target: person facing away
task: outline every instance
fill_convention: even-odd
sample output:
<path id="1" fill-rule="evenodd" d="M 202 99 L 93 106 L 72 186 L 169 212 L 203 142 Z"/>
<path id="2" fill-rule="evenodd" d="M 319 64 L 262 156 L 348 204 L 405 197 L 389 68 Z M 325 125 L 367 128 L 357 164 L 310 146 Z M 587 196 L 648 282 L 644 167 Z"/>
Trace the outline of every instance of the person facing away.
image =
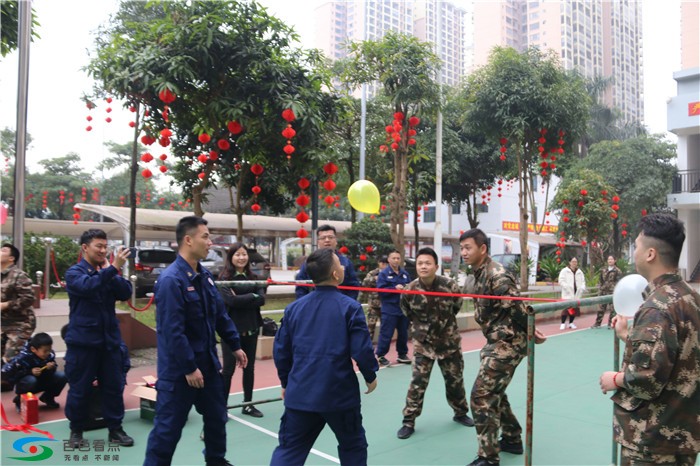
<path id="1" fill-rule="evenodd" d="M 510 406 L 506 392 L 517 367 L 527 353 L 527 317 L 526 308 L 522 301 L 507 299 L 509 297 L 519 298 L 519 293 L 512 275 L 499 263 L 490 258 L 488 248 L 488 238 L 481 229 L 471 229 L 460 235 L 460 249 L 462 258 L 474 271 L 474 293 L 478 295 L 500 296 L 506 299 L 479 298 L 475 300 L 475 319 L 486 338 L 486 343 L 480 353 L 480 367 L 471 392 L 470 404 L 477 432 L 478 456 L 469 466 L 500 465 L 499 452 L 523 454 L 522 429 Z M 547 338 L 536 328 L 535 333 L 535 343 L 543 343 Z"/>
<path id="2" fill-rule="evenodd" d="M 368 304 L 367 321 L 371 341 L 374 341 L 376 326 L 381 317 L 381 301 L 379 297 L 379 293 L 375 291 L 361 291 L 358 297 L 358 301 L 362 303 L 366 302 Z M 362 285 L 363 288 L 376 288 L 378 275 L 382 270 L 388 266 L 388 260 L 386 256 L 381 256 L 378 260 L 378 267 L 370 271 L 363 280 Z"/>
<path id="3" fill-rule="evenodd" d="M 358 377 L 354 370 L 353 361 L 356 363 L 370 393 L 376 388 L 378 365 L 373 353 L 362 306 L 355 300 L 341 293 L 336 287 L 344 281 L 344 270 L 337 255 L 329 248 L 315 250 L 307 259 L 307 270 L 317 290 L 288 305 L 274 341 L 274 359 L 281 385 L 285 409 L 279 431 L 279 446 L 274 450 L 271 460 L 272 466 L 296 466 L 303 465 L 316 439 L 327 423 L 337 438 L 339 459 L 342 465 L 359 466 L 367 464 L 367 442 L 362 422 Z"/>
<path id="4" fill-rule="evenodd" d="M 583 273 L 578 267 L 578 258 L 572 257 L 567 266 L 562 269 L 558 277 L 558 282 L 561 287 L 561 296 L 563 300 L 568 300 L 581 299 L 582 295 L 586 288 L 585 277 Z M 578 327 L 573 323 L 576 316 L 580 316 L 580 307 L 577 306 L 562 310 L 561 315 L 561 321 L 560 330 L 566 329 L 566 320 L 568 316 L 569 321 L 568 328 L 575 329 Z"/>
<path id="5" fill-rule="evenodd" d="M 609 295 L 613 293 L 615 286 L 622 277 L 623 275 L 620 269 L 615 264 L 615 260 L 614 256 L 610 255 L 607 258 L 607 266 L 601 267 L 599 274 L 599 296 Z M 612 328 L 612 320 L 616 314 L 612 303 L 601 304 L 600 309 L 597 314 L 595 323 L 591 328 L 600 328 L 606 311 L 610 311 L 608 319 L 608 329 Z"/>
<path id="6" fill-rule="evenodd" d="M 263 321 L 260 309 L 265 303 L 266 286 L 253 284 L 241 286 L 221 288 L 220 292 L 227 309 L 228 314 L 235 324 L 240 336 L 241 348 L 246 355 L 248 363 L 243 372 L 243 380 L 244 402 L 251 402 L 254 384 L 254 371 L 258 337 Z M 259 280 L 260 278 L 251 271 L 249 257 L 246 247 L 242 243 L 236 242 L 228 250 L 224 267 L 219 276 L 220 281 L 242 281 Z M 221 345 L 222 349 L 223 363 L 224 392 L 227 400 L 230 390 L 231 380 L 235 370 L 236 362 L 230 347 L 222 340 Z M 252 405 L 242 407 L 242 413 L 254 417 L 263 417 L 262 412 Z"/>
<path id="7" fill-rule="evenodd" d="M 33 307 L 35 297 L 32 287 L 32 282 L 28 275 L 17 266 L 20 256 L 20 252 L 13 244 L 5 243 L 0 250 L 1 287 L 0 314 L 2 361 L 7 362 L 20 352 L 26 343 L 31 337 L 36 327 L 36 320 Z"/>
<path id="8" fill-rule="evenodd" d="M 678 274 L 678 263 L 685 239 L 684 224 L 672 215 L 659 213 L 643 216 L 638 225 L 639 234 L 635 240 L 634 260 L 637 271 L 649 282 L 643 294 L 644 301 L 634 316 L 632 327 L 628 329 L 628 318 L 619 314 L 612 320 L 617 336 L 626 344 L 621 370 L 603 372 L 599 381 L 603 393 L 615 391 L 612 400 L 614 404 L 613 432 L 615 441 L 621 445 L 621 465 L 695 465 L 700 447 L 700 295 Z"/>
<path id="9" fill-rule="evenodd" d="M 87 441 L 83 439 L 83 432 L 90 415 L 90 403 L 94 380 L 97 379 L 102 391 L 102 414 L 109 430 L 108 441 L 123 446 L 133 446 L 134 440 L 123 431 L 122 424 L 124 413 L 123 391 L 125 387 L 122 370 L 124 363 L 120 347 L 123 343 L 115 307 L 116 301 L 124 301 L 130 298 L 132 291 L 132 284 L 120 275 L 120 270 L 127 261 L 130 249 L 121 247 L 115 252 L 111 264 L 107 258 L 107 234 L 101 229 L 89 229 L 82 234 L 80 240 L 82 259 L 66 271 L 65 278 L 69 302 L 69 320 L 64 339 L 66 343 L 65 370 L 69 385 L 65 413 L 70 422 L 69 444 L 75 448 L 86 445 Z"/>
<path id="10" fill-rule="evenodd" d="M 475 422 L 467 415 L 469 409 L 466 397 L 463 374 L 464 364 L 461 348 L 461 338 L 455 317 L 462 307 L 462 297 L 435 296 L 420 294 L 403 294 L 399 305 L 411 324 L 411 336 L 413 341 L 414 355 L 412 366 L 412 379 L 410 383 L 403 412 L 403 424 L 397 433 L 398 438 L 405 439 L 414 434 L 416 418 L 421 414 L 424 398 L 434 363 L 437 359 L 445 383 L 447 402 L 454 411 L 453 421 L 472 428 Z M 416 269 L 418 277 L 406 286 L 406 290 L 460 294 L 459 285 L 450 278 L 438 275 L 438 256 L 432 248 L 419 249 L 416 259 Z"/>
<path id="11" fill-rule="evenodd" d="M 223 379 L 220 373 L 221 367 L 216 348 L 216 333 L 229 345 L 240 367 L 246 368 L 247 358 L 240 345 L 239 333 L 228 315 L 211 273 L 199 261 L 205 259 L 212 244 L 206 219 L 194 216 L 180 218 L 176 228 L 178 255 L 175 261 L 162 272 L 154 289 L 156 307 L 157 349 L 157 401 L 153 428 L 149 435 L 144 462 L 144 466 L 169 465 L 192 406 L 202 415 L 205 449 L 203 453 L 207 466 L 226 466 L 231 464 L 226 460 L 226 431 L 227 413 Z"/>
<path id="12" fill-rule="evenodd" d="M 2 367 L 2 377 L 11 381 L 15 386 L 16 395 L 13 401 L 18 412 L 20 412 L 20 395 L 27 393 L 39 393 L 43 392 L 39 398 L 48 408 L 54 409 L 59 408 L 59 404 L 55 401 L 55 397 L 59 396 L 68 381 L 63 372 L 57 370 L 57 365 L 55 361 L 55 354 L 52 349 L 53 341 L 49 334 L 41 332 L 34 335 L 26 344 L 20 353 Z"/>
<path id="13" fill-rule="evenodd" d="M 389 349 L 394 330 L 397 332 L 396 349 L 398 354 L 397 363 L 410 364 L 411 360 L 408 356 L 408 332 L 409 320 L 400 309 L 400 294 L 380 292 L 382 321 L 380 327 L 380 332 L 376 350 L 377 357 L 381 366 L 389 366 L 390 362 L 385 356 Z M 389 289 L 402 290 L 411 280 L 409 275 L 404 268 L 400 267 L 401 261 L 401 254 L 395 250 L 388 254 L 389 266 L 380 272 L 377 278 L 377 289 Z"/>
<path id="14" fill-rule="evenodd" d="M 348 258 L 337 251 L 337 233 L 335 227 L 328 225 L 323 225 L 317 228 L 317 249 L 328 248 L 335 252 L 344 268 L 345 272 L 345 276 L 344 281 L 339 285 L 348 286 L 359 287 L 360 283 L 356 275 L 352 262 Z M 311 286 L 296 286 L 295 291 L 296 298 L 298 299 L 310 293 L 313 289 Z M 296 277 L 297 280 L 310 280 L 311 278 L 306 269 L 306 261 L 301 266 Z M 356 290 L 340 290 L 340 292 L 356 300 L 359 292 Z"/>

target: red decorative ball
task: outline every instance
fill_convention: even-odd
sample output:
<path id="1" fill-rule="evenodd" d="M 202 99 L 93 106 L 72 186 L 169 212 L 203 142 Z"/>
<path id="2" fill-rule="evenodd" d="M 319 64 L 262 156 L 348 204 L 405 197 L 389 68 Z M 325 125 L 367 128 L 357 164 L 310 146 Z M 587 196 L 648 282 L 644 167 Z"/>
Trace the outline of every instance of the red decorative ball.
<path id="1" fill-rule="evenodd" d="M 586 196 L 588 193 L 586 189 L 582 189 L 580 192 L 580 193 L 582 196 Z"/>
<path id="2" fill-rule="evenodd" d="M 230 144 L 228 140 L 225 139 L 221 139 L 217 141 L 217 146 L 218 146 L 220 150 L 225 151 L 229 149 L 230 149 Z"/>
<path id="3" fill-rule="evenodd" d="M 206 163 L 208 160 L 208 156 L 205 154 L 200 154 L 198 157 L 198 161 L 202 163 Z"/>
<path id="4" fill-rule="evenodd" d="M 256 213 L 260 211 L 261 208 L 259 204 L 256 203 L 251 205 L 251 210 Z"/>
<path id="5" fill-rule="evenodd" d="M 361 261 L 365 261 L 367 260 L 367 256 L 364 254 L 360 254 L 359 256 L 359 260 Z"/>
<path id="6" fill-rule="evenodd" d="M 420 122 L 420 120 L 419 118 L 415 116 L 411 116 L 409 119 L 409 126 L 413 127 L 417 126 Z"/>
<path id="7" fill-rule="evenodd" d="M 170 91 L 170 89 L 166 88 L 159 92 L 159 96 L 160 100 L 164 102 L 165 104 L 169 104 L 175 101 L 177 99 L 176 98 L 175 94 Z"/>
<path id="8" fill-rule="evenodd" d="M 142 174 L 143 177 L 147 179 L 151 177 L 152 175 L 152 173 L 150 169 L 147 168 L 143 170 L 141 174 Z"/>
<path id="9" fill-rule="evenodd" d="M 310 182 L 307 178 L 303 177 L 298 181 L 298 185 L 300 189 L 305 190 L 310 186 Z"/>
<path id="10" fill-rule="evenodd" d="M 297 231 L 296 233 L 297 237 L 302 238 L 302 239 L 307 237 L 308 236 L 308 232 L 304 229 L 302 228 L 298 230 Z"/>
<path id="11" fill-rule="evenodd" d="M 323 167 L 324 172 L 330 176 L 331 176 L 338 172 L 338 168 L 337 165 L 331 162 L 327 162 Z"/>
<path id="12" fill-rule="evenodd" d="M 206 173 L 205 172 L 201 172 L 198 174 L 198 178 L 201 180 L 202 180 L 206 177 Z"/>
<path id="13" fill-rule="evenodd" d="M 285 109 L 282 113 L 282 118 L 287 121 L 290 122 L 295 121 L 296 117 L 292 109 Z"/>
<path id="14" fill-rule="evenodd" d="M 343 246 L 339 248 L 339 252 L 342 254 L 347 255 L 349 253 L 349 249 L 345 246 Z"/>
<path id="15" fill-rule="evenodd" d="M 161 165 L 160 164 L 159 169 L 162 173 L 165 173 L 168 169 L 166 165 Z"/>
<path id="16" fill-rule="evenodd" d="M 198 138 L 199 142 L 203 144 L 208 144 L 206 143 L 210 142 L 211 138 L 207 133 L 203 133 L 198 136 Z"/>
<path id="17" fill-rule="evenodd" d="M 256 176 L 260 176 L 264 171 L 264 167 L 261 165 L 257 163 L 256 163 L 252 165 L 250 169 L 252 173 Z"/>
<path id="18" fill-rule="evenodd" d="M 219 157 L 219 153 L 217 151 L 213 150 L 212 149 L 209 153 L 209 158 L 213 161 L 219 160 L 218 159 Z"/>
<path id="19" fill-rule="evenodd" d="M 296 135 L 296 131 L 290 126 L 286 127 L 281 133 L 284 138 L 287 139 L 291 139 Z"/>
<path id="20" fill-rule="evenodd" d="M 129 124 L 130 127 L 133 128 L 137 125 L 136 124 L 134 121 L 130 121 Z"/>
<path id="21" fill-rule="evenodd" d="M 296 202 L 299 206 L 304 207 L 308 205 L 310 201 L 310 200 L 309 196 L 303 194 L 299 196 L 298 196 L 296 200 Z"/>
<path id="22" fill-rule="evenodd" d="M 165 154 L 161 154 L 159 157 L 159 158 L 161 161 L 165 161 L 167 159 L 167 155 Z"/>
<path id="23" fill-rule="evenodd" d="M 254 195 L 259 195 L 261 192 L 261 187 L 256 185 L 251 188 L 251 192 L 252 191 Z"/>
<path id="24" fill-rule="evenodd" d="M 232 135 L 237 135 L 241 133 L 243 129 L 242 125 L 237 121 L 235 120 L 227 123 L 227 127 L 230 133 L 234 134 Z"/>
<path id="25" fill-rule="evenodd" d="M 401 112 L 395 112 L 393 116 L 395 121 L 401 122 L 403 121 L 405 117 L 403 113 Z"/>
<path id="26" fill-rule="evenodd" d="M 112 120 L 111 117 L 107 117 L 106 119 L 105 117 L 105 120 L 107 123 L 111 123 Z"/>
<path id="27" fill-rule="evenodd" d="M 331 191 L 335 189 L 336 187 L 336 183 L 331 179 L 327 179 L 323 184 L 324 189 L 328 190 L 326 191 Z"/>
<path id="28" fill-rule="evenodd" d="M 93 129 L 92 126 L 87 126 L 86 128 L 86 132 L 87 130 L 88 132 L 92 130 Z"/>
<path id="29" fill-rule="evenodd" d="M 334 203 L 335 199 L 331 196 L 329 195 L 324 198 L 324 201 L 329 207 Z"/>
<path id="30" fill-rule="evenodd" d="M 303 210 L 296 215 L 296 219 L 298 222 L 303 224 L 304 223 L 309 220 L 309 215 Z"/>
<path id="31" fill-rule="evenodd" d="M 284 146 L 283 150 L 288 156 L 292 154 L 295 150 L 294 146 L 290 145 L 292 144 L 288 144 Z"/>

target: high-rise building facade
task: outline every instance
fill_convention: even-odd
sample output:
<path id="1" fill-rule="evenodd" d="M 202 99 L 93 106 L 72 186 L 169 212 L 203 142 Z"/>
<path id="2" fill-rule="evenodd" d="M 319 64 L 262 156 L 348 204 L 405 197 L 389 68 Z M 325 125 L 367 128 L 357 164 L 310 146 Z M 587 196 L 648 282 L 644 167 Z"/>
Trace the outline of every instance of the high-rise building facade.
<path id="1" fill-rule="evenodd" d="M 565 69 L 576 69 L 589 78 L 610 77 L 613 81 L 603 97 L 604 103 L 621 111 L 623 120 L 628 122 L 643 121 L 642 3 L 631 0 L 567 0 L 555 1 L 494 0 L 474 3 L 474 67 L 486 64 L 491 49 L 495 46 L 511 46 L 519 50 L 531 47 L 556 51 Z"/>

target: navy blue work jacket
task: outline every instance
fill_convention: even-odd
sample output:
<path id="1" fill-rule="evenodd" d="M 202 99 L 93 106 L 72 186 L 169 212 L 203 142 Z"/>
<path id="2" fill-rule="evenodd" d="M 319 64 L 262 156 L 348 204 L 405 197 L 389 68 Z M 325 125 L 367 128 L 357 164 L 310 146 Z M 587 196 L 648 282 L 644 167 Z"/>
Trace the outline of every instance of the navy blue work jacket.
<path id="1" fill-rule="evenodd" d="M 405 269 L 401 268 L 396 272 L 389 266 L 383 269 L 379 274 L 377 278 L 377 288 L 392 289 L 396 289 L 396 285 L 406 285 L 411 282 L 411 278 Z M 381 312 L 388 315 L 403 316 L 403 313 L 400 308 L 400 293 L 385 293 L 379 292 L 381 304 Z"/>
<path id="2" fill-rule="evenodd" d="M 240 349 L 239 335 L 235 325 L 228 315 L 223 301 L 215 285 L 213 275 L 205 268 L 198 263 L 199 272 L 194 271 L 185 259 L 178 255 L 175 261 L 162 272 L 154 288 L 156 308 L 156 321 L 158 356 L 158 381 L 177 381 L 198 369 L 202 370 L 211 367 L 222 369 L 217 354 L 215 331 L 235 351 Z"/>
<path id="3" fill-rule="evenodd" d="M 372 382 L 376 377 L 378 365 L 370 340 L 364 313 L 361 304 L 343 294 L 334 286 L 317 286 L 315 292 L 302 297 L 286 307 L 281 325 L 275 336 L 274 349 L 274 360 L 282 387 L 286 389 L 284 402 L 285 406 L 293 409 L 316 412 L 340 411 L 360 406 L 360 394 L 358 378 L 355 373 L 352 359 L 356 362 L 365 381 Z"/>
<path id="4" fill-rule="evenodd" d="M 340 263 L 344 268 L 344 280 L 341 284 L 341 286 L 353 286 L 358 287 L 360 286 L 360 282 L 356 275 L 352 262 L 345 256 L 335 251 L 335 252 L 339 259 Z M 298 299 L 310 293 L 315 288 L 308 286 L 297 286 L 295 289 L 295 294 Z M 298 280 L 311 280 L 306 270 L 306 261 L 301 266 L 296 278 Z M 353 299 L 357 300 L 359 292 L 358 290 L 338 290 L 343 294 Z"/>
<path id="5" fill-rule="evenodd" d="M 70 345 L 111 349 L 118 349 L 122 340 L 118 321 L 115 310 L 115 304 L 117 300 L 124 301 L 130 298 L 132 291 L 132 284 L 120 275 L 118 270 L 111 265 L 98 271 L 83 258 L 79 263 L 69 268 L 65 273 L 66 288 L 69 298 L 69 321 L 65 339 L 66 343 Z"/>

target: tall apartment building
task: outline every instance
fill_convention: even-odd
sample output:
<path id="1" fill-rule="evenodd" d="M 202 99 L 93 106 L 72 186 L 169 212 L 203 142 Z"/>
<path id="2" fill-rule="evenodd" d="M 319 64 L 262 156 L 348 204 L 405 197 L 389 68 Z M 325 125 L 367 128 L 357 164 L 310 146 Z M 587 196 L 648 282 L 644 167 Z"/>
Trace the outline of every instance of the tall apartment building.
<path id="1" fill-rule="evenodd" d="M 624 121 L 643 121 L 642 16 L 641 2 L 630 0 L 567 0 L 555 1 L 493 0 L 486 2 L 478 1 L 474 2 L 474 66 L 479 67 L 486 63 L 491 49 L 495 46 L 511 46 L 519 50 L 532 46 L 556 51 L 565 69 L 576 69 L 588 77 L 612 77 L 614 81 L 602 99 L 607 105 L 620 109 Z"/>
<path id="2" fill-rule="evenodd" d="M 688 281 L 692 280 L 696 289 L 700 289 L 700 131 L 700 57 L 698 56 L 700 40 L 699 24 L 700 10 L 700 0 L 681 1 L 681 69 L 672 75 L 677 83 L 677 95 L 667 101 L 667 128 L 677 136 L 677 165 L 678 171 L 674 179 L 672 191 L 667 197 L 668 206 L 677 211 L 678 216 L 685 224 L 687 237 L 679 261 L 680 272 Z"/>
<path id="3" fill-rule="evenodd" d="M 466 11 L 448 2 L 433 0 L 405 1 L 377 0 L 352 0 L 325 3 L 316 9 L 316 47 L 322 50 L 331 59 L 340 59 L 347 55 L 346 43 L 350 41 L 375 40 L 380 39 L 387 31 L 394 31 L 416 36 L 420 40 L 436 43 L 439 35 L 441 40 L 440 53 L 443 60 L 442 83 L 456 85 L 467 70 L 465 59 L 465 39 L 469 36 L 465 22 Z M 438 22 L 442 32 L 438 35 Z"/>

